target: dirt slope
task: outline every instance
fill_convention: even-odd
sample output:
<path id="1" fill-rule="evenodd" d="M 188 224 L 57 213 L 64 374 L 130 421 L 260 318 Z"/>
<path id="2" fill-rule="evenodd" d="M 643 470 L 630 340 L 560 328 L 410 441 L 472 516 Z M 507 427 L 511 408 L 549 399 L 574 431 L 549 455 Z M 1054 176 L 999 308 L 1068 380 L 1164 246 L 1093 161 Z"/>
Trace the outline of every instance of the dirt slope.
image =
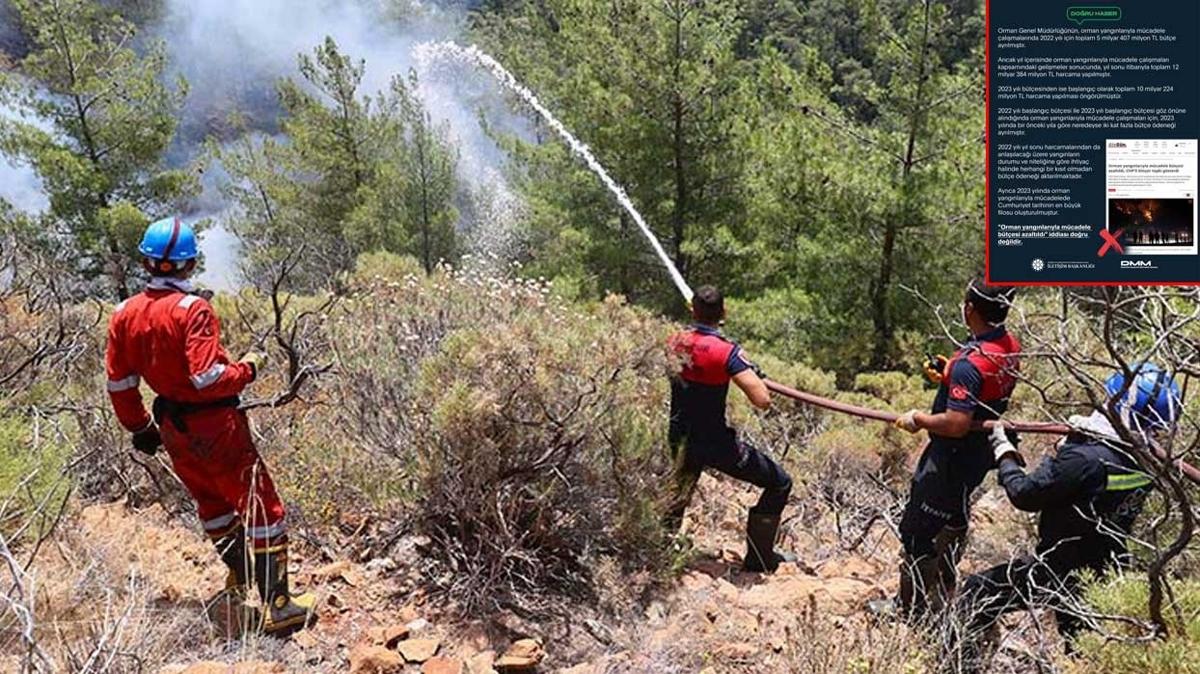
<path id="1" fill-rule="evenodd" d="M 731 481 L 704 476 L 684 528 L 693 546 L 677 581 L 649 596 L 635 597 L 618 610 L 579 606 L 570 619 L 542 625 L 506 613 L 462 618 L 421 594 L 419 541 L 401 541 L 389 558 L 331 560 L 310 548 L 301 531 L 291 565 L 298 585 L 318 593 L 319 619 L 313 628 L 285 641 L 248 635 L 228 640 L 230 615 L 213 602 L 223 588 L 225 569 L 199 531 L 157 506 L 135 512 L 121 503 L 85 507 L 73 519 L 76 526 L 39 554 L 41 612 L 56 619 L 39 627 L 65 644 L 104 642 L 99 655 L 113 659 L 111 670 L 199 674 L 222 672 L 408 672 L 485 674 L 513 660 L 502 660 L 506 651 L 534 650 L 529 659 L 541 662 L 537 671 L 594 674 L 613 672 L 751 672 L 920 671 L 927 660 L 919 643 L 901 627 L 872 625 L 862 610 L 867 600 L 894 594 L 897 544 L 886 522 L 878 521 L 848 545 L 829 515 L 794 499 L 784 526 L 784 543 L 802 559 L 770 576 L 740 572 L 743 518 L 756 493 Z M 1006 515 L 985 499 L 976 516 L 992 528 Z M 76 645 L 79 663 L 95 655 Z"/>

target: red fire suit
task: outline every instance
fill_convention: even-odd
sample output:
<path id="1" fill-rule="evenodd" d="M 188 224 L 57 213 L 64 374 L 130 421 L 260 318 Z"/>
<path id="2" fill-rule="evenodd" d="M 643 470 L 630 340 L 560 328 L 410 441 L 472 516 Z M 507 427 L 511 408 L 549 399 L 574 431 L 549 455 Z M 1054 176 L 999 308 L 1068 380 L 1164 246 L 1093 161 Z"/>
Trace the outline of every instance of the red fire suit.
<path id="1" fill-rule="evenodd" d="M 178 475 L 197 502 L 199 516 L 208 535 L 216 540 L 244 525 L 256 552 L 264 552 L 286 546 L 285 511 L 269 474 L 254 445 L 245 413 L 236 408 L 236 398 L 256 374 L 251 364 L 232 362 L 219 342 L 219 322 L 209 302 L 189 291 L 188 285 L 156 278 L 144 292 L 119 303 L 110 321 L 106 359 L 109 394 L 120 423 L 133 433 L 152 423 L 138 387 L 142 378 L 160 398 L 155 407 L 172 411 L 158 419 L 164 446 Z"/>

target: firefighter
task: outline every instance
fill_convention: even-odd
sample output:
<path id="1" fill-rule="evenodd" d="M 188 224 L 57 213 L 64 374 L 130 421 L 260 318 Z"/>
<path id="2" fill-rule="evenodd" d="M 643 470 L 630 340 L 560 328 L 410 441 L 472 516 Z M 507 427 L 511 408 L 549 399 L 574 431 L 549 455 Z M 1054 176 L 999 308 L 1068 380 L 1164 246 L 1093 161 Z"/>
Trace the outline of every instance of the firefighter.
<path id="1" fill-rule="evenodd" d="M 1034 472 L 1026 474 L 1022 457 L 999 426 L 989 437 L 999 469 L 999 480 L 1012 504 L 1021 511 L 1038 512 L 1038 541 L 1035 552 L 966 578 L 958 605 L 966 620 L 968 641 L 967 660 L 974 668 L 981 668 L 980 655 L 994 644 L 999 616 L 1007 612 L 1028 609 L 1034 605 L 1050 605 L 1055 611 L 1058 628 L 1068 644 L 1084 625 L 1072 607 L 1080 570 L 1089 569 L 1098 576 L 1130 560 L 1125 542 L 1154 482 L 1143 470 L 1105 415 L 1098 411 L 1087 417 L 1071 417 L 1072 432 L 1061 442 L 1055 454 L 1043 460 Z M 1110 376 L 1105 385 L 1125 427 L 1149 441 L 1158 433 L 1170 433 L 1181 407 L 1180 388 L 1165 371 L 1149 363 L 1134 367 L 1130 385 L 1121 371 Z"/>
<path id="2" fill-rule="evenodd" d="M 1020 348 L 1018 340 L 1006 331 L 1005 324 L 1015 290 L 986 285 L 976 278 L 967 284 L 961 308 L 962 317 L 972 336 L 951 358 L 942 360 L 931 374 L 939 385 L 931 413 L 911 410 L 897 418 L 896 426 L 912 434 L 924 429 L 930 434 L 911 482 L 910 495 L 899 527 L 903 546 L 899 594 L 896 602 L 874 602 L 870 608 L 878 612 L 897 610 L 907 618 L 920 619 L 943 611 L 953 593 L 957 578 L 957 565 L 966 542 L 970 496 L 994 464 L 986 432 L 971 430 L 974 421 L 998 418 L 1005 410 L 1016 383 Z"/>
<path id="3" fill-rule="evenodd" d="M 710 468 L 763 489 L 758 502 L 749 512 L 746 531 L 747 549 L 742 568 L 752 572 L 774 572 L 781 562 L 795 562 L 795 556 L 773 549 L 782 513 L 789 497 L 792 483 L 786 471 L 768 456 L 737 437 L 736 431 L 726 423 L 726 400 L 731 381 L 739 387 L 756 408 L 769 409 L 771 398 L 763 378 L 739 346 L 722 335 L 719 328 L 725 316 L 723 297 L 714 286 L 703 286 L 696 291 L 692 303 L 694 325 L 670 338 L 669 347 L 683 362 L 682 371 L 672 377 L 669 440 L 675 466 L 671 502 L 664 521 L 671 531 L 678 531 L 702 470 Z"/>
<path id="4" fill-rule="evenodd" d="M 262 630 L 280 637 L 304 627 L 311 617 L 315 598 L 309 593 L 293 596 L 288 590 L 286 513 L 267 469 L 253 443 L 245 413 L 238 409 L 240 392 L 255 379 L 265 361 L 265 355 L 252 353 L 233 363 L 221 346 L 218 320 L 209 302 L 195 291 L 188 279 L 196 267 L 197 249 L 194 230 L 175 216 L 149 225 L 139 247 L 150 279 L 145 291 L 118 304 L 110 321 L 106 359 L 109 396 L 121 424 L 132 433 L 132 446 L 150 456 L 164 446 L 179 477 L 196 501 L 200 520 L 229 570 L 226 590 L 241 597 L 253 580 L 262 601 Z M 139 388 L 142 379 L 158 395 L 148 415 Z"/>

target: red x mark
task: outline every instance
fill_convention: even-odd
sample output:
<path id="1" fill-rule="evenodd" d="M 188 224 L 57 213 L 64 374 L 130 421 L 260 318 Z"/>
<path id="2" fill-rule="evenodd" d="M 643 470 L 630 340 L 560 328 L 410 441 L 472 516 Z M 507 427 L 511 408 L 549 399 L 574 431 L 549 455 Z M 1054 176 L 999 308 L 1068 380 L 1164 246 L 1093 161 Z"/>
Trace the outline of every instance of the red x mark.
<path id="1" fill-rule="evenodd" d="M 1124 254 L 1123 249 L 1118 239 L 1122 235 L 1124 230 L 1120 229 L 1114 234 L 1105 229 L 1101 229 L 1099 233 L 1104 241 L 1098 252 L 1098 257 L 1102 257 L 1107 253 L 1110 248 L 1114 248 L 1119 254 Z"/>

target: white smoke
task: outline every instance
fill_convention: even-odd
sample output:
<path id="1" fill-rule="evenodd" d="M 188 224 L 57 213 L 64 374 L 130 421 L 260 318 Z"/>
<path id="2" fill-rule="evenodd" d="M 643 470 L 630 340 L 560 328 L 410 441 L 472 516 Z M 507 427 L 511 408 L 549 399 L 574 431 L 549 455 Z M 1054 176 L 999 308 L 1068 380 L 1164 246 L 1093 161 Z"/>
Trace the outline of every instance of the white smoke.
<path id="1" fill-rule="evenodd" d="M 211 0 L 203 2 L 168 0 L 168 10 L 157 33 L 166 41 L 173 69 L 188 80 L 190 89 L 174 160 L 183 163 L 206 135 L 222 135 L 225 119 L 233 109 L 247 114 L 254 130 L 274 134 L 277 115 L 276 84 L 281 77 L 297 77 L 297 55 L 308 54 L 329 35 L 344 53 L 366 62 L 362 92 L 369 94 L 385 89 L 394 76 L 405 76 L 418 65 L 413 48 L 424 41 L 453 38 L 461 34 L 466 9 L 457 3 L 432 4 L 399 0 Z M 458 172 L 471 191 L 472 201 L 487 200 L 485 205 L 462 210 L 480 217 L 480 221 L 460 223 L 478 245 L 507 247 L 505 234 L 520 211 L 519 201 L 502 174 L 505 156 L 480 125 L 479 110 L 485 108 L 490 125 L 524 134 L 529 125 L 505 108 L 494 84 L 479 72 L 455 79 L 426 78 L 422 75 L 419 92 L 436 122 L 446 123 L 461 153 Z M 206 179 L 206 189 L 196 214 L 211 216 L 217 221 L 205 237 L 206 270 L 201 282 L 220 288 L 236 286 L 236 245 L 220 225 L 223 205 L 215 197 L 218 187 Z"/>
<path id="2" fill-rule="evenodd" d="M 430 2 L 407 0 L 165 0 L 166 10 L 157 24 L 145 27 L 149 36 L 164 39 L 170 63 L 169 76 L 183 75 L 190 85 L 175 144 L 168 153 L 168 163 L 179 168 L 197 160 L 205 139 L 213 136 L 226 143 L 237 139 L 227 120 L 233 111 L 245 116 L 253 133 L 278 133 L 277 84 L 282 77 L 298 78 L 298 54 L 309 54 L 330 35 L 349 56 L 366 61 L 362 94 L 372 94 L 386 88 L 394 76 L 406 77 L 411 68 L 419 71 L 421 96 L 436 123 L 445 123 L 460 152 L 459 175 L 466 187 L 460 225 L 478 256 L 507 258 L 513 253 L 512 225 L 522 212 L 521 200 L 505 179 L 505 155 L 480 124 L 481 109 L 490 127 L 531 137 L 531 123 L 506 105 L 495 82 L 483 71 L 467 67 L 447 78 L 444 73 L 422 72 L 414 47 L 429 41 L 461 38 L 466 16 L 465 0 Z M 203 194 L 188 205 L 188 219 L 212 218 L 214 224 L 201 235 L 206 267 L 200 283 L 223 290 L 240 286 L 238 241 L 222 224 L 228 209 L 219 187 L 229 178 L 219 166 L 208 166 L 202 178 Z M 40 181 L 30 166 L 0 159 L 0 197 L 29 212 L 45 211 L 48 203 Z M 0 108 L 0 115 L 14 117 L 13 110 Z"/>
<path id="3" fill-rule="evenodd" d="M 0 197 L 16 208 L 30 214 L 37 214 L 45 211 L 48 207 L 49 203 L 40 178 L 32 167 L 26 161 L 6 156 L 0 156 Z M 43 130 L 49 130 L 48 126 L 40 121 L 26 117 L 7 105 L 0 105 L 0 117 L 6 122 L 34 124 Z"/>

